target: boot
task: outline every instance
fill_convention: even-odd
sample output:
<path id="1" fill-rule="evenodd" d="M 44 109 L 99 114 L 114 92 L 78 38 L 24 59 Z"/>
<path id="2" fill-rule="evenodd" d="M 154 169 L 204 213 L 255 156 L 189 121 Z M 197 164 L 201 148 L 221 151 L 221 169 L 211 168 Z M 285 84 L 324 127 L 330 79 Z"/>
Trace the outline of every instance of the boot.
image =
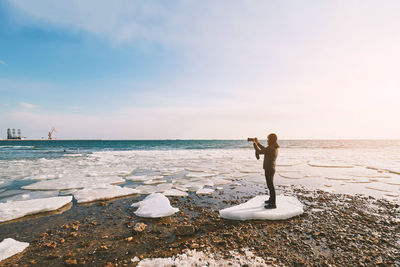
<path id="1" fill-rule="evenodd" d="M 276 204 L 268 203 L 270 204 L 268 204 L 264 206 L 266 210 L 267 209 L 275 209 L 276 208 Z"/>

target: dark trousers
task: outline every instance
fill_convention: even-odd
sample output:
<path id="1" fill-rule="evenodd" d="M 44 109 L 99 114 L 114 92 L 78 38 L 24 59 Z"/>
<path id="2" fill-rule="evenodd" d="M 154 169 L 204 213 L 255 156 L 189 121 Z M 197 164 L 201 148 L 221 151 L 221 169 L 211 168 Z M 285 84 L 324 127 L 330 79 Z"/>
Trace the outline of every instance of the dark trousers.
<path id="1" fill-rule="evenodd" d="M 267 186 L 269 190 L 270 195 L 270 199 L 269 200 L 271 204 L 276 204 L 276 198 L 274 186 L 273 180 L 275 172 L 275 170 L 273 169 L 265 169 L 265 174 Z"/>

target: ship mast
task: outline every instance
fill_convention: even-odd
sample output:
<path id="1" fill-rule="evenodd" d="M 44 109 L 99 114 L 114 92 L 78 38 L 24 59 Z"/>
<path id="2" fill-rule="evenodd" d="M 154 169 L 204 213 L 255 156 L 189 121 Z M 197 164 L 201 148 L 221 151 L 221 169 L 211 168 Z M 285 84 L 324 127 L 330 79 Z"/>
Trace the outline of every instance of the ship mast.
<path id="1" fill-rule="evenodd" d="M 53 139 L 52 136 L 54 132 L 56 132 L 55 128 L 53 126 L 52 128 L 48 133 L 48 140 L 52 140 Z"/>

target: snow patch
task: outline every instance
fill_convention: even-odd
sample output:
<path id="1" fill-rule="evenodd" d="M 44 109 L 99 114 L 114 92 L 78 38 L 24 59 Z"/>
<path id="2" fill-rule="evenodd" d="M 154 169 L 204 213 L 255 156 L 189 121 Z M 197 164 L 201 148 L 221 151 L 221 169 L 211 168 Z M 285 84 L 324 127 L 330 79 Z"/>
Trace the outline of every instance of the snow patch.
<path id="1" fill-rule="evenodd" d="M 242 204 L 221 210 L 220 211 L 220 217 L 227 219 L 238 220 L 283 220 L 299 215 L 303 213 L 303 206 L 297 198 L 281 195 L 276 197 L 276 201 L 277 209 L 264 209 L 265 202 L 270 197 L 265 195 L 261 195 L 253 198 L 246 202 Z"/>
<path id="2" fill-rule="evenodd" d="M 12 256 L 21 252 L 30 245 L 29 244 L 29 243 L 17 241 L 11 238 L 5 238 L 0 244 L 0 261 L 1 261 Z"/>
<path id="3" fill-rule="evenodd" d="M 179 211 L 179 208 L 173 208 L 170 204 L 169 199 L 162 194 L 158 193 L 153 193 L 145 198 L 144 200 L 138 202 L 131 205 L 133 207 L 138 207 L 138 209 L 134 212 L 137 216 L 141 217 L 150 218 L 157 218 L 169 216 Z"/>
<path id="4" fill-rule="evenodd" d="M 167 258 L 150 258 L 144 259 L 138 262 L 138 267 L 150 267 L 157 266 L 161 267 L 184 266 L 213 266 L 211 267 L 228 266 L 238 267 L 243 266 L 268 266 L 264 259 L 253 254 L 255 253 L 246 248 L 239 251 L 230 251 L 231 257 L 225 258 L 221 255 L 217 254 L 213 254 L 209 252 L 205 252 L 193 250 L 188 250 L 181 254 Z M 133 262 L 137 262 L 139 259 L 136 257 L 131 260 Z M 269 260 L 275 260 L 272 258 L 266 258 Z"/>

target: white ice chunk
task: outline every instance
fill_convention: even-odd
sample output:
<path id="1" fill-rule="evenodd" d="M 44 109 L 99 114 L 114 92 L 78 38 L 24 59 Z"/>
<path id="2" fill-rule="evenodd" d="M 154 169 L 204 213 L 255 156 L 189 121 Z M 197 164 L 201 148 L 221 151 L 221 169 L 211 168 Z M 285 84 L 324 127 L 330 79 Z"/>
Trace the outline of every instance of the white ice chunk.
<path id="1" fill-rule="evenodd" d="M 184 171 L 184 169 L 182 168 L 168 168 L 166 169 L 161 169 L 160 171 L 163 175 L 167 176 L 171 175 Z"/>
<path id="2" fill-rule="evenodd" d="M 124 178 L 127 180 L 129 180 L 135 182 L 141 182 L 146 181 L 151 179 L 152 178 L 146 175 L 141 175 L 139 176 L 129 176 Z"/>
<path id="3" fill-rule="evenodd" d="M 153 193 L 145 198 L 145 199 L 136 203 L 132 204 L 133 207 L 138 207 L 134 214 L 140 217 L 151 218 L 157 218 L 169 216 L 179 211 L 179 208 L 173 208 L 170 204 L 169 199 L 162 194 L 158 193 Z"/>
<path id="4" fill-rule="evenodd" d="M 186 177 L 195 178 L 205 178 L 215 176 L 215 174 L 213 173 L 202 173 L 204 172 L 199 173 L 195 173 L 191 172 L 192 173 L 188 173 L 187 172 Z"/>
<path id="5" fill-rule="evenodd" d="M 136 189 L 139 190 L 140 194 L 150 194 L 155 193 L 160 191 L 157 186 L 149 185 L 139 185 L 141 186 L 137 186 Z"/>
<path id="6" fill-rule="evenodd" d="M 153 177 L 153 179 L 142 182 L 147 185 L 155 184 L 159 184 L 166 183 L 166 182 L 167 181 L 162 178 L 158 178 L 154 179 Z"/>
<path id="7" fill-rule="evenodd" d="M 276 197 L 276 201 L 277 209 L 264 209 L 265 202 L 269 197 L 265 195 L 261 195 L 253 198 L 246 202 L 242 204 L 221 210 L 220 211 L 220 217 L 227 219 L 238 220 L 283 220 L 299 215 L 303 213 L 303 206 L 297 198 L 281 195 Z"/>
<path id="8" fill-rule="evenodd" d="M 352 168 L 355 166 L 348 164 L 344 163 L 330 162 L 314 162 L 308 161 L 307 164 L 312 167 L 316 167 L 331 168 Z"/>
<path id="9" fill-rule="evenodd" d="M 70 178 L 64 178 L 60 179 L 46 180 L 42 181 L 22 187 L 22 189 L 33 190 L 54 190 L 75 189 L 91 187 L 95 187 L 103 184 L 117 184 L 126 182 L 122 177 L 110 177 L 92 177 Z"/>
<path id="10" fill-rule="evenodd" d="M 186 191 L 184 192 L 188 191 L 188 187 L 187 189 L 185 186 L 175 183 L 173 183 L 173 187 L 178 190 L 181 191 Z"/>
<path id="11" fill-rule="evenodd" d="M 21 252 L 30 245 L 29 244 L 29 243 L 17 241 L 11 238 L 5 238 L 0 244 L 0 261 L 1 261 L 12 256 Z"/>
<path id="12" fill-rule="evenodd" d="M 197 196 L 198 195 L 212 194 L 214 191 L 214 189 L 202 188 L 196 191 Z"/>
<path id="13" fill-rule="evenodd" d="M 170 189 L 165 191 L 162 193 L 166 196 L 175 196 L 184 197 L 188 196 L 188 192 L 187 194 L 186 192 L 175 189 Z"/>
<path id="14" fill-rule="evenodd" d="M 232 181 L 221 178 L 216 178 L 218 179 L 213 179 L 214 186 L 223 185 L 231 184 L 232 182 Z"/>
<path id="15" fill-rule="evenodd" d="M 168 190 L 170 190 L 172 188 L 172 184 L 170 183 L 166 183 L 162 184 L 158 184 L 157 187 L 158 192 L 162 192 Z"/>
<path id="16" fill-rule="evenodd" d="M 208 179 L 203 179 L 199 181 L 188 180 L 187 183 L 183 184 L 180 185 L 184 187 L 185 187 L 189 190 L 187 191 L 191 191 L 195 192 L 201 189 L 205 186 L 214 186 L 214 182 Z"/>
<path id="17" fill-rule="evenodd" d="M 94 201 L 99 200 L 103 200 L 110 199 L 118 197 L 126 196 L 140 193 L 140 191 L 136 189 L 129 188 L 117 186 L 106 186 L 108 187 L 98 188 L 86 188 L 78 191 L 74 193 L 74 196 L 78 203 L 82 203 Z"/>
<path id="18" fill-rule="evenodd" d="M 62 197 L 54 197 L 37 199 L 18 201 L 12 201 L 5 203 L 0 203 L 0 222 L 8 221 L 19 218 L 24 216 L 38 213 L 43 212 L 56 210 L 64 206 L 72 201 L 72 196 L 64 196 Z"/>

